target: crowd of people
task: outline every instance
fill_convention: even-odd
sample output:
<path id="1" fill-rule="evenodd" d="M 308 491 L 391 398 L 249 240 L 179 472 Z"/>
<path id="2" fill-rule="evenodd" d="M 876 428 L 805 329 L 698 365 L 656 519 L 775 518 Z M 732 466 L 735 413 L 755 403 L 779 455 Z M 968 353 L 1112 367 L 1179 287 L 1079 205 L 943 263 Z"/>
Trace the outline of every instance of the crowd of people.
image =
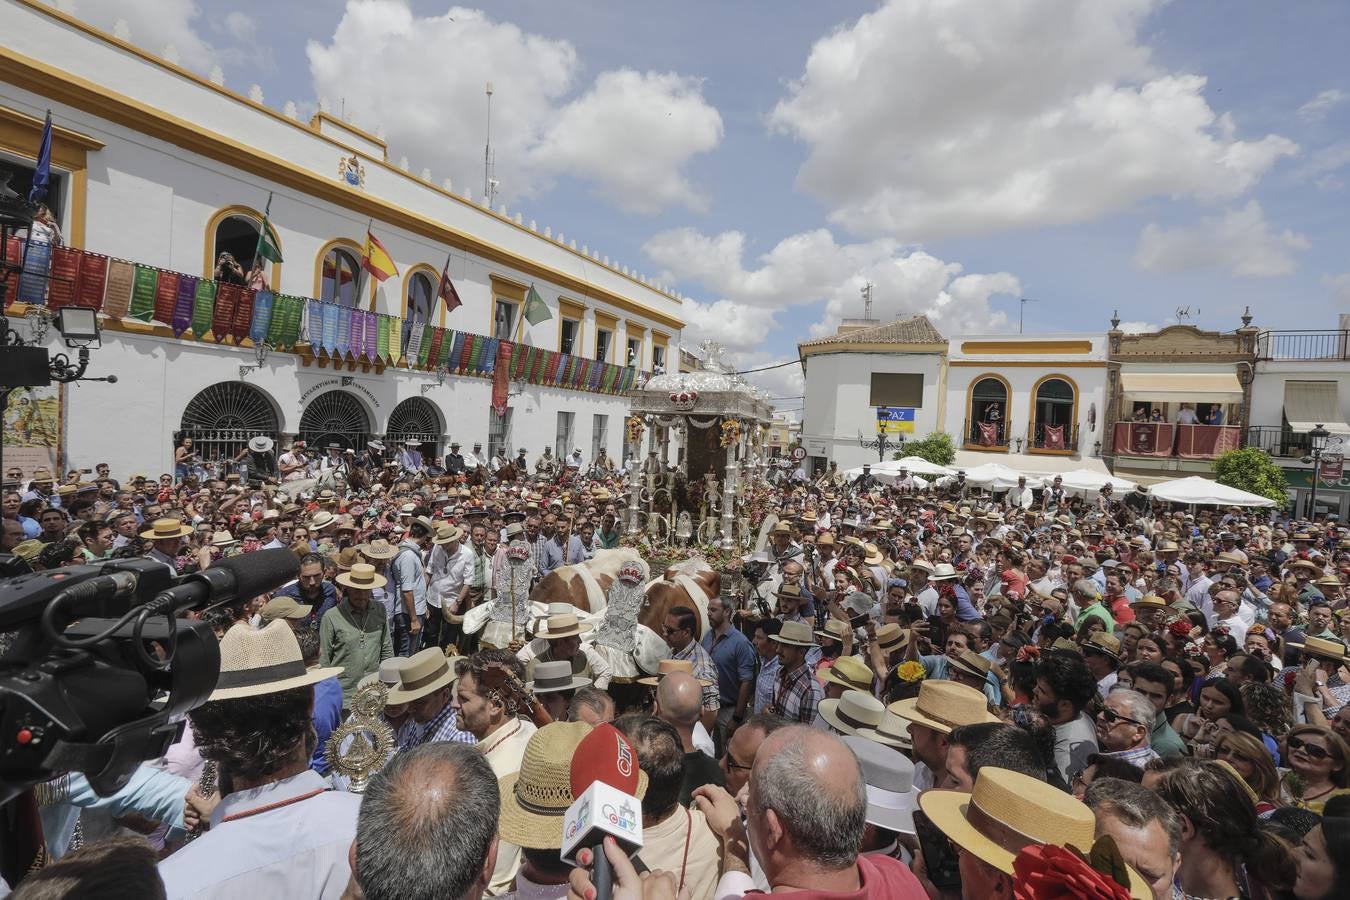
<path id="1" fill-rule="evenodd" d="M 447 466 L 286 488 L 286 475 L 167 473 L 158 478 L 7 470 L 0 546 L 11 572 L 142 555 L 184 574 L 235 554 L 287 546 L 300 558 L 297 580 L 239 609 L 210 614 L 223 659 L 217 688 L 164 758 L 149 762 L 113 797 L 99 797 L 73 772 L 40 790 L 45 866 L 13 883 L 20 897 L 113 896 L 113 878 L 128 897 L 594 897 L 591 849 L 564 863 L 562 817 L 577 796 L 571 764 L 616 748 L 641 820 L 644 844 L 632 857 L 606 843 L 619 897 L 726 898 L 761 890 L 824 898 L 1350 897 L 1350 534 L 1339 524 L 1234 508 L 1177 509 L 1140 497 L 1074 497 L 1059 484 L 987 495 L 957 480 L 939 490 L 903 472 L 892 486 L 829 471 L 761 491 L 765 546 L 719 565 L 722 587 L 670 608 L 659 626 L 664 658 L 632 680 L 595 646 L 597 627 L 569 596 L 546 596 L 510 642 L 465 628 L 466 613 L 510 588 L 519 572 L 530 582 L 625 545 L 625 481 L 614 471 L 555 464 L 515 481 L 471 480 Z M 358 795 L 323 751 L 365 684 L 382 683 L 394 752 Z"/>

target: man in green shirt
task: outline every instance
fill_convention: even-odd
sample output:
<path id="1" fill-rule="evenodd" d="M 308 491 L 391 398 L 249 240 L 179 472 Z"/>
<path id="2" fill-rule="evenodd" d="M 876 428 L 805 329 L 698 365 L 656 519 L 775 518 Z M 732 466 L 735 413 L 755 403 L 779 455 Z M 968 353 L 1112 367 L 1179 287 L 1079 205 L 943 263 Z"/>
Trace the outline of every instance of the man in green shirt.
<path id="1" fill-rule="evenodd" d="M 387 615 L 383 606 L 372 602 L 372 591 L 385 585 L 386 579 L 369 564 L 356 563 L 349 571 L 339 574 L 334 581 L 344 590 L 345 597 L 324 615 L 320 625 L 320 666 L 342 666 L 343 672 L 338 678 L 343 690 L 344 708 L 348 706 L 360 680 L 366 675 L 378 671 L 381 662 L 394 656 Z"/>
<path id="2" fill-rule="evenodd" d="M 1100 619 L 1108 633 L 1113 633 L 1116 626 L 1114 616 L 1102 601 L 1096 585 L 1091 579 L 1083 578 L 1072 585 L 1073 596 L 1080 610 L 1076 623 L 1077 627 L 1081 628 L 1085 620 L 1092 617 Z"/>

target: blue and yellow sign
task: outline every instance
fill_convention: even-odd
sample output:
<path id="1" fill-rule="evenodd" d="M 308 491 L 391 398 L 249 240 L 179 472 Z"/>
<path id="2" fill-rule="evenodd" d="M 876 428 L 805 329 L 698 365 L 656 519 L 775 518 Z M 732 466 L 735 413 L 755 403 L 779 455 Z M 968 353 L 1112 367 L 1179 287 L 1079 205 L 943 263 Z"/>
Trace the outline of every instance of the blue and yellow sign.
<path id="1" fill-rule="evenodd" d="M 913 434 L 915 430 L 915 408 L 893 407 L 876 407 L 877 425 L 877 434 Z"/>

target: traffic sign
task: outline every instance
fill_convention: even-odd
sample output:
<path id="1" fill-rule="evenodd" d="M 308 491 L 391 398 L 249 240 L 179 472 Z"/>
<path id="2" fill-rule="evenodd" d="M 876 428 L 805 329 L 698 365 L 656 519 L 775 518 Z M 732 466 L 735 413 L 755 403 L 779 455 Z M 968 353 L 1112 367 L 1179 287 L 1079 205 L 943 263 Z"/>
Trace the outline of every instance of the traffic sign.
<path id="1" fill-rule="evenodd" d="M 799 462 L 805 459 L 807 455 L 807 451 L 803 446 L 799 446 L 792 448 L 790 455 L 793 460 Z"/>

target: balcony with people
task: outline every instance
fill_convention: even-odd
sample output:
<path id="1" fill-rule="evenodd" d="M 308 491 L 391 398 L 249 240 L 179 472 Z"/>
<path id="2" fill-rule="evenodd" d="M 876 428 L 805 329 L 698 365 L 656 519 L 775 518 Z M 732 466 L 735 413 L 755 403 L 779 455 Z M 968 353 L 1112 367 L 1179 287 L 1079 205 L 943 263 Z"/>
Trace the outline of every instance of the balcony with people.
<path id="1" fill-rule="evenodd" d="M 1079 389 L 1071 378 L 1061 375 L 1048 375 L 1038 380 L 1029 392 L 1030 419 L 1024 423 L 1011 423 L 1007 420 L 1011 385 L 1001 376 L 989 372 L 974 379 L 969 390 L 963 434 L 963 449 L 981 452 L 1074 456 L 1079 453 L 1079 429 L 1077 424 Z"/>
<path id="2" fill-rule="evenodd" d="M 1139 400 L 1127 400 L 1128 406 L 1114 426 L 1113 445 L 1116 456 L 1165 457 L 1208 460 L 1241 445 L 1242 431 L 1240 424 L 1229 424 L 1230 404 L 1214 402 L 1180 402 L 1169 420 L 1166 402 L 1153 403 Z"/>

